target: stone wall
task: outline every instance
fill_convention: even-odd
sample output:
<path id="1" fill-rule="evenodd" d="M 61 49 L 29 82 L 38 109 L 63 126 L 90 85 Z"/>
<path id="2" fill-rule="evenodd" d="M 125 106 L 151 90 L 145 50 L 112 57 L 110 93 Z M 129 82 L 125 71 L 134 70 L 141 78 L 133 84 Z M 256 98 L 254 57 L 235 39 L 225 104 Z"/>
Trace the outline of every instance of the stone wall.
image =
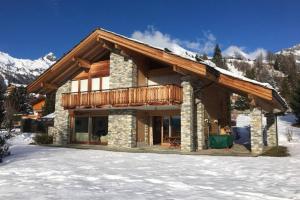
<path id="1" fill-rule="evenodd" d="M 109 112 L 108 125 L 108 145 L 114 147 L 130 147 L 128 148 L 136 147 L 136 112 L 133 110 L 112 110 Z"/>
<path id="2" fill-rule="evenodd" d="M 262 120 L 262 112 L 259 108 L 255 108 L 251 111 L 250 115 L 251 121 L 250 120 L 251 132 L 251 152 L 254 154 L 259 154 L 263 153 L 263 146 L 264 148 L 263 139 Z"/>
<path id="3" fill-rule="evenodd" d="M 195 109 L 194 111 L 195 104 L 193 87 L 191 83 L 188 78 L 189 77 L 185 77 L 183 80 L 182 84 L 181 84 L 183 88 L 183 102 L 181 106 L 181 150 L 190 152 L 195 150 L 195 138 L 194 129 L 195 129 L 194 125 L 194 121 Z"/>
<path id="4" fill-rule="evenodd" d="M 68 143 L 69 141 L 69 114 L 68 110 L 63 110 L 65 109 L 61 106 L 62 98 L 62 93 L 65 93 L 70 92 L 71 84 L 70 80 L 68 82 L 63 85 L 57 89 L 56 93 L 55 106 L 55 111 L 54 126 L 50 129 L 49 130 L 49 134 L 54 136 L 53 137 L 53 143 L 59 145 L 63 145 Z"/>
<path id="5" fill-rule="evenodd" d="M 129 87 L 133 87 L 137 86 L 137 67 L 135 63 L 130 59 L 126 59 L 122 56 L 112 52 L 110 56 L 110 79 L 109 88 L 111 89 Z"/>

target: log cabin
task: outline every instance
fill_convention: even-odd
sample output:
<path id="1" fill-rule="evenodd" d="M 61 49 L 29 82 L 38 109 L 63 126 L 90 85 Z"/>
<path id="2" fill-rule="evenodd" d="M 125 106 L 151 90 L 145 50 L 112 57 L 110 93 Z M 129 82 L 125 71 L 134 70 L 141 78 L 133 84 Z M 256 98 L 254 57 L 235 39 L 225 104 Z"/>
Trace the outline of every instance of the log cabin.
<path id="1" fill-rule="evenodd" d="M 186 152 L 199 151 L 207 148 L 209 135 L 220 134 L 220 129 L 231 127 L 230 106 L 230 96 L 234 93 L 248 97 L 251 101 L 251 153 L 260 155 L 264 150 L 262 117 L 264 113 L 267 117 L 267 138 L 269 147 L 277 144 L 275 115 L 285 112 L 287 105 L 277 91 L 267 84 L 248 79 L 217 67 L 212 62 L 181 56 L 166 49 L 154 47 L 148 44 L 99 28 L 88 35 L 27 87 L 28 93 L 56 93 L 55 116 L 54 125 L 49 131 L 54 137 L 54 143 L 59 145 L 72 144 L 90 144 L 107 145 L 114 148 L 130 148 L 159 145 L 174 145 Z"/>

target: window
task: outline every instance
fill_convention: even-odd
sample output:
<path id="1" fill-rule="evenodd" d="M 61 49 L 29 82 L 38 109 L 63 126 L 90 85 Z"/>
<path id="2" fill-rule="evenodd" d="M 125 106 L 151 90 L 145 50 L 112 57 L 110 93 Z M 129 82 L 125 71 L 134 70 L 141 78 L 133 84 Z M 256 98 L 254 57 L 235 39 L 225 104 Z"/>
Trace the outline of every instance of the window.
<path id="1" fill-rule="evenodd" d="M 109 88 L 109 77 L 102 77 L 102 90 L 110 89 Z"/>
<path id="2" fill-rule="evenodd" d="M 72 81 L 71 84 L 71 92 L 78 92 L 78 88 L 79 82 L 77 81 Z"/>
<path id="3" fill-rule="evenodd" d="M 100 90 L 100 78 L 92 78 L 92 85 L 91 90 L 94 91 Z"/>
<path id="4" fill-rule="evenodd" d="M 82 79 L 84 80 L 80 80 L 80 92 L 84 92 L 88 91 L 88 79 Z"/>
<path id="5" fill-rule="evenodd" d="M 173 137 L 180 136 L 181 128 L 181 120 L 180 116 L 171 116 L 171 132 Z"/>
<path id="6" fill-rule="evenodd" d="M 75 136 L 76 142 L 88 142 L 89 140 L 88 128 L 88 124 L 89 118 L 87 117 L 76 117 L 75 120 Z"/>
<path id="7" fill-rule="evenodd" d="M 97 117 L 92 117 L 92 126 L 93 126 L 91 134 L 91 142 L 94 142 L 103 144 L 107 143 L 108 125 L 108 117 L 106 116 L 101 116 Z"/>

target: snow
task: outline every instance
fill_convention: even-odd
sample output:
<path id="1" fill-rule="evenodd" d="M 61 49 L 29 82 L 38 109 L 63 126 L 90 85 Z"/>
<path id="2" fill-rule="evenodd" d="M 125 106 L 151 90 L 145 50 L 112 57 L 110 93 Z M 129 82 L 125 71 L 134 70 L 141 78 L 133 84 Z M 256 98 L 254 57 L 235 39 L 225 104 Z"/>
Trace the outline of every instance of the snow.
<path id="1" fill-rule="evenodd" d="M 271 200 L 300 199 L 300 154 L 292 151 L 292 156 L 279 158 L 275 157 L 258 157 L 200 156 L 165 154 L 139 153 L 112 152 L 108 151 L 49 147 L 30 145 L 25 144 L 30 142 L 31 133 L 17 135 L 11 142 L 11 149 L 12 155 L 4 159 L 4 163 L 0 164 L 0 189 L 1 199 L 113 199 L 226 199 L 231 200 L 236 199 L 257 200 L 264 199 Z M 280 139 L 284 139 L 284 130 L 290 126 L 294 119 L 292 115 L 279 117 L 280 133 Z M 238 116 L 238 126 L 248 126 L 249 116 Z M 282 142 L 294 150 L 299 149 L 300 141 L 296 140 L 290 144 L 283 140 Z"/>
<path id="2" fill-rule="evenodd" d="M 44 119 L 54 119 L 55 117 L 55 113 L 53 113 L 55 112 L 51 113 L 41 118 Z"/>

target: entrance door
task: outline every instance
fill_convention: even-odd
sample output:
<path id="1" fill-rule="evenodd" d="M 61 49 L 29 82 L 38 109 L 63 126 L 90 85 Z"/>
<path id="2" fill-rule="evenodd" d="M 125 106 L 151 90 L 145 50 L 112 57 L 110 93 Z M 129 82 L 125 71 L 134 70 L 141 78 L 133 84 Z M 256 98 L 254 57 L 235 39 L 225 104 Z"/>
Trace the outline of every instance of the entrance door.
<path id="1" fill-rule="evenodd" d="M 162 117 L 158 116 L 154 116 L 153 119 L 153 124 L 152 122 L 153 130 L 153 142 L 154 146 L 156 144 L 161 144 L 161 140 L 162 136 L 161 138 L 162 126 Z"/>

